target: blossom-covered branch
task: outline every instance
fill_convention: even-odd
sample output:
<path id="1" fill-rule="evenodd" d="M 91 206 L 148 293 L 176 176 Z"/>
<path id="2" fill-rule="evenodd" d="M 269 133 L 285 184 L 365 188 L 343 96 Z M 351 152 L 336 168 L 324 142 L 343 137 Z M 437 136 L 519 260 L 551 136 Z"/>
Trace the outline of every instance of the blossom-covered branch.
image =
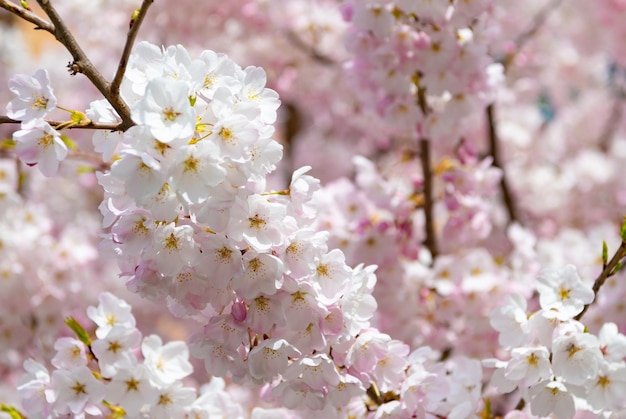
<path id="1" fill-rule="evenodd" d="M 152 4 L 154 0 L 143 0 L 141 7 L 134 12 L 130 22 L 130 25 L 125 44 L 115 76 L 110 85 L 110 92 L 115 97 L 119 97 L 119 91 L 128 62 L 129 57 L 140 27 L 148 11 L 148 9 Z"/>
<path id="2" fill-rule="evenodd" d="M 129 107 L 119 95 L 114 94 L 111 90 L 111 85 L 89 59 L 63 20 L 49 0 L 37 0 L 38 3 L 49 18 L 54 26 L 54 30 L 51 32 L 59 42 L 63 45 L 72 56 L 74 61 L 68 66 L 71 72 L 84 74 L 108 101 L 118 114 L 122 120 L 120 127 L 124 131 L 134 124 L 131 119 Z"/>
<path id="3" fill-rule="evenodd" d="M 608 263 L 605 262 L 602 272 L 594 282 L 592 289 L 595 297 L 594 300 L 586 304 L 581 312 L 573 318 L 576 320 L 580 320 L 594 301 L 596 301 L 598 293 L 606 280 L 618 272 L 626 256 L 626 240 L 623 239 L 618 249 Z"/>
<path id="4" fill-rule="evenodd" d="M 94 130 L 117 131 L 121 130 L 120 124 L 116 123 L 103 123 L 91 121 L 82 124 L 68 125 L 68 121 L 46 120 L 47 123 L 54 128 L 61 127 L 65 129 L 89 129 Z M 0 124 L 19 124 L 23 121 L 16 120 L 0 114 Z"/>
<path id="5" fill-rule="evenodd" d="M 134 124 L 130 116 L 130 110 L 119 94 L 119 83 L 123 74 L 127 57 L 137 32 L 140 23 L 144 16 L 151 1 L 145 0 L 137 16 L 136 30 L 131 27 L 128 36 L 128 41 L 116 75 L 116 84 L 112 84 L 107 81 L 89 59 L 63 20 L 49 0 L 37 0 L 39 5 L 50 19 L 51 23 L 47 22 L 31 12 L 5 0 L 1 0 L 0 5 L 1 7 L 34 24 L 39 28 L 51 33 L 67 50 L 75 60 L 67 66 L 72 73 L 83 73 L 110 103 L 122 120 L 116 129 L 124 131 Z"/>

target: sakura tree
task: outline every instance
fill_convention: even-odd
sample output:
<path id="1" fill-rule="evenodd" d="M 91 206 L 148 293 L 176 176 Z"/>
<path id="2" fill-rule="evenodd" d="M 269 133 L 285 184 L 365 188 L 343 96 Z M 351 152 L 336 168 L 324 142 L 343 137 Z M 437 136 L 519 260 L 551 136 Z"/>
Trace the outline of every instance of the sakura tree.
<path id="1" fill-rule="evenodd" d="M 626 257 L 625 190 L 620 168 L 626 163 L 626 138 L 622 114 L 626 76 L 621 23 L 626 7 L 615 0 L 532 1 L 514 5 L 492 0 L 450 1 L 328 0 L 276 2 L 261 0 L 164 3 L 145 0 L 140 4 L 36 0 L 39 6 L 0 0 L 9 23 L 2 26 L 6 56 L 0 70 L 7 83 L 0 153 L 0 347 L 0 415 L 12 418 L 66 417 L 437 418 L 621 417 L 626 414 L 626 347 L 623 261 Z M 32 26 L 56 38 L 42 47 L 51 54 L 16 53 Z M 57 42 L 70 57 L 64 82 Z M 102 31 L 99 20 L 108 13 L 117 31 Z"/>

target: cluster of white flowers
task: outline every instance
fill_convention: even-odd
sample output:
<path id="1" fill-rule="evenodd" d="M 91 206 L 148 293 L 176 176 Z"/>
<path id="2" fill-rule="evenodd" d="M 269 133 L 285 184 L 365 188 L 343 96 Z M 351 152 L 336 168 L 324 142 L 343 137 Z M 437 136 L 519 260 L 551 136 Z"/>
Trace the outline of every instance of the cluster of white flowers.
<path id="1" fill-rule="evenodd" d="M 553 413 L 560 419 L 571 419 L 578 408 L 582 407 L 600 414 L 608 414 L 626 408 L 626 401 L 623 397 L 626 392 L 626 336 L 622 335 L 614 323 L 605 323 L 597 336 L 588 332 L 583 324 L 574 318 L 595 299 L 592 287 L 582 281 L 573 265 L 568 265 L 559 270 L 545 270 L 539 276 L 537 286 L 540 308 L 537 312 L 527 314 L 527 300 L 517 295 L 510 296 L 505 304 L 492 313 L 492 326 L 500 332 L 499 339 L 501 345 L 510 351 L 509 361 L 485 360 L 485 365 L 496 368 L 492 382 L 502 394 L 519 389 L 523 398 L 530 403 L 531 413 L 538 416 L 548 416 Z"/>
<path id="2" fill-rule="evenodd" d="M 30 165 L 37 164 L 43 174 L 47 176 L 53 176 L 57 173 L 59 162 L 66 158 L 68 150 L 59 133 L 48 124 L 44 119 L 56 106 L 57 102 L 51 87 L 47 71 L 40 69 L 33 76 L 17 75 L 9 80 L 9 90 L 17 96 L 7 106 L 7 116 L 22 122 L 21 129 L 13 134 L 13 138 L 16 143 L 16 153 L 21 160 Z"/>
<path id="3" fill-rule="evenodd" d="M 51 374 L 44 365 L 30 359 L 25 362 L 26 374 L 21 378 L 18 389 L 28 416 L 34 418 L 60 417 L 67 414 L 73 417 L 102 416 L 124 412 L 125 417 L 136 417 L 167 418 L 189 416 L 199 417 L 215 414 L 237 417 L 241 415 L 240 409 L 223 390 L 223 380 L 215 379 L 199 397 L 195 388 L 185 386 L 181 380 L 192 372 L 187 345 L 181 341 L 174 341 L 164 345 L 159 335 L 142 336 L 136 326 L 129 304 L 109 293 L 102 293 L 97 307 L 88 307 L 87 315 L 97 326 L 95 333 L 96 339 L 86 341 L 71 337 L 59 338 L 55 344 L 56 355 L 51 361 L 54 368 Z M 222 403 L 215 403 L 218 398 L 222 399 Z"/>
<path id="4" fill-rule="evenodd" d="M 342 417 L 353 410 L 364 415 L 366 406 L 379 415 L 416 413 L 423 403 L 438 413 L 460 417 L 477 407 L 481 374 L 478 361 L 457 358 L 447 365 L 436 361 L 440 354 L 424 347 L 410 355 L 408 346 L 369 326 L 377 304 L 371 294 L 376 281 L 374 266 L 349 268 L 341 251 L 328 249 L 328 233 L 315 231 L 317 179 L 307 175 L 308 166 L 296 171 L 286 191 L 265 192 L 265 179 L 282 156 L 282 147 L 272 139 L 279 101 L 276 93 L 265 87 L 265 71 L 255 67 L 241 68 L 225 56 L 207 50 L 194 60 L 181 45 L 164 49 L 140 42 L 131 56 L 121 88 L 123 98 L 130 106 L 134 126 L 123 133 L 99 131 L 93 137 L 94 148 L 107 161 L 113 160 L 110 170 L 97 176 L 106 193 L 100 208 L 108 231 L 99 249 L 117 258 L 129 288 L 146 298 L 165 302 L 175 316 L 196 318 L 203 326 L 191 339 L 190 353 L 203 360 L 207 371 L 214 376 L 229 376 L 238 382 L 266 386 L 261 395 L 265 401 L 301 411 L 322 411 L 325 417 Z M 186 345 L 163 346 L 158 336 L 142 339 L 126 304 L 105 293 L 98 308 L 90 308 L 88 316 L 98 324 L 97 339 L 87 346 L 77 339 L 59 339 L 52 376 L 42 365 L 29 361 L 26 366 L 28 373 L 20 387 L 27 411 L 35 416 L 98 414 L 104 405 L 121 407 L 129 415 L 169 416 L 194 402 L 194 389 L 183 387 L 179 380 L 189 374 Z M 94 101 L 86 113 L 96 123 L 118 124 L 120 119 L 107 101 Z M 19 93 L 16 102 L 27 104 L 33 89 Z M 170 375 L 158 368 L 172 358 Z M 141 344 L 143 364 L 133 352 Z M 92 358 L 97 361 L 97 375 L 91 373 Z M 441 391 L 428 393 L 429 386 L 437 386 Z M 45 79 L 41 91 L 51 91 Z M 467 367 L 473 372 L 456 375 Z"/>
<path id="5" fill-rule="evenodd" d="M 309 168 L 298 169 L 286 191 L 265 192 L 265 177 L 281 157 L 282 147 L 271 138 L 279 100 L 275 92 L 265 87 L 265 71 L 255 67 L 241 68 L 225 56 L 206 51 L 193 60 L 182 46 L 163 49 L 141 42 L 132 54 L 122 87 L 122 96 L 130 105 L 135 126 L 116 139 L 109 134 L 105 148 L 99 137 L 93 140 L 106 156 L 118 154 L 109 172 L 98 176 L 106 196 L 100 208 L 104 216 L 104 226 L 112 229 L 101 248 L 117 256 L 130 288 L 147 298 L 165 302 L 176 316 L 196 318 L 206 326 L 192 338 L 191 354 L 204 360 L 208 373 L 257 384 L 272 383 L 267 396 L 291 408 L 302 405 L 314 410 L 343 408 L 355 394 L 363 394 L 374 377 L 348 371 L 349 359 L 342 371 L 331 354 L 334 346 L 341 344 L 347 352 L 360 331 L 368 326 L 376 305 L 370 294 L 375 283 L 374 268 L 349 268 L 341 251 L 327 249 L 327 233 L 316 233 L 310 226 L 316 212 L 312 197 L 320 182 L 305 174 Z M 96 121 L 112 112 L 101 101 L 89 113 Z"/>
<path id="6" fill-rule="evenodd" d="M 131 290 L 148 299 L 165 303 L 173 315 L 196 319 L 202 326 L 190 339 L 190 349 L 183 342 L 164 343 L 155 335 L 142 338 L 128 304 L 110 294 L 102 294 L 99 307 L 90 307 L 87 316 L 97 324 L 96 339 L 61 338 L 55 343 L 54 372 L 30 359 L 18 390 L 31 417 L 102 415 L 122 411 L 129 417 L 177 417 L 219 414 L 239 418 L 243 409 L 221 393 L 225 382 L 215 379 L 202 395 L 180 382 L 192 373 L 188 353 L 203 361 L 207 373 L 261 389 L 262 401 L 298 411 L 304 418 L 317 414 L 327 417 L 409 417 L 425 415 L 454 418 L 469 417 L 481 407 L 482 368 L 479 360 L 458 356 L 450 358 L 425 346 L 411 352 L 409 346 L 370 326 L 377 303 L 371 294 L 376 282 L 374 266 L 350 268 L 342 250 L 329 250 L 328 233 L 316 231 L 318 180 L 306 174 L 308 167 L 297 170 L 286 190 L 267 192 L 265 179 L 282 157 L 282 147 L 272 139 L 279 101 L 277 93 L 265 87 L 266 75 L 260 67 L 241 68 L 227 57 L 207 50 L 193 59 L 181 45 L 162 49 L 148 43 L 139 43 L 132 54 L 121 86 L 122 98 L 129 105 L 134 126 L 123 132 L 97 131 L 92 145 L 112 167 L 97 177 L 105 192 L 100 208 L 106 233 L 100 246 L 101 252 L 116 258 Z M 611 322 L 595 337 L 576 318 L 595 297 L 592 288 L 582 281 L 572 265 L 558 271 L 543 271 L 537 285 L 541 309 L 528 315 L 526 299 L 513 295 L 491 315 L 491 325 L 500 333 L 499 342 L 511 354 L 508 360 L 489 359 L 483 365 L 495 368 L 492 382 L 502 394 L 518 389 L 534 415 L 571 419 L 579 407 L 606 415 L 626 408 L 620 395 L 626 393 L 626 339 Z M 9 116 L 22 122 L 21 130 L 14 134 L 17 154 L 28 164 L 37 164 L 45 175 L 53 175 L 68 151 L 60 135 L 44 119 L 57 103 L 44 70 L 31 77 L 17 76 L 9 84 L 16 97 L 8 107 Z M 122 121 L 107 101 L 94 101 L 86 113 L 96 123 L 116 124 Z M 252 417 L 279 414 L 277 410 L 256 408 Z"/>

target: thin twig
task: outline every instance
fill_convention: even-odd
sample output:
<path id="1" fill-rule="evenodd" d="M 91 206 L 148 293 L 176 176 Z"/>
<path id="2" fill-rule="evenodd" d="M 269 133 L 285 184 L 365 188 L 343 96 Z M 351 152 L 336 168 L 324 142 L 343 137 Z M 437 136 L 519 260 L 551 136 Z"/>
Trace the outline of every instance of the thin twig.
<path id="1" fill-rule="evenodd" d="M 133 15 L 122 55 L 115 75 L 110 87 L 110 91 L 112 95 L 119 97 L 120 86 L 127 66 L 129 57 L 140 27 L 146 15 L 149 8 L 152 4 L 154 0 L 144 0 L 136 15 Z"/>
<path id="2" fill-rule="evenodd" d="M 33 12 L 6 0 L 0 0 L 0 7 L 31 23 L 33 23 L 36 27 L 36 29 L 44 30 L 54 35 L 54 25 L 47 21 L 43 19 Z"/>
<path id="3" fill-rule="evenodd" d="M 621 89 L 613 95 L 615 96 L 610 115 L 606 121 L 599 138 L 597 142 L 598 145 L 602 151 L 607 152 L 609 149 L 612 138 L 619 125 L 619 123 L 622 118 L 624 111 L 624 100 L 626 97 L 626 92 L 622 89 Z"/>
<path id="4" fill-rule="evenodd" d="M 514 201 L 506 178 L 506 174 L 499 152 L 499 140 L 497 136 L 494 112 L 495 101 L 486 108 L 486 112 L 488 123 L 488 130 L 490 149 L 490 154 L 493 158 L 493 166 L 502 169 L 502 178 L 500 183 L 500 187 L 508 214 L 510 222 L 519 221 L 517 214 L 517 209 Z M 506 57 L 503 64 L 505 73 L 507 71 L 515 56 L 525 45 L 539 30 L 544 24 L 552 11 L 559 7 L 563 0 L 553 0 L 548 3 L 537 13 L 527 29 L 520 34 L 514 41 L 516 47 L 515 51 Z"/>
<path id="5" fill-rule="evenodd" d="M 102 159 L 99 154 L 93 153 L 89 153 L 78 150 L 72 150 L 67 157 L 68 160 L 76 160 L 85 162 L 91 164 L 97 170 L 105 170 L 110 169 L 110 163 L 102 161 Z"/>
<path id="6" fill-rule="evenodd" d="M 585 305 L 581 313 L 574 317 L 575 320 L 580 320 L 586 312 L 591 305 L 595 302 L 599 291 L 607 279 L 615 274 L 614 270 L 619 263 L 626 257 L 626 241 L 622 241 L 618 249 L 595 281 L 592 288 L 595 296 L 594 300 L 590 303 Z"/>
<path id="7" fill-rule="evenodd" d="M 124 127 L 123 124 L 117 123 L 118 124 L 103 123 L 93 122 L 93 121 L 86 124 L 74 125 L 67 126 L 65 129 L 88 129 L 97 130 L 120 131 L 124 131 Z M 0 124 L 20 124 L 21 121 L 16 120 L 0 115 Z M 67 121 L 46 121 L 50 126 L 55 127 L 62 125 L 67 125 Z"/>
<path id="8" fill-rule="evenodd" d="M 134 124 L 131 118 L 130 110 L 128 106 L 119 95 L 111 94 L 110 85 L 88 58 L 62 19 L 52 5 L 49 0 L 37 0 L 39 5 L 50 19 L 54 27 L 53 33 L 55 37 L 70 53 L 74 59 L 74 62 L 70 64 L 71 71 L 79 72 L 85 75 L 107 100 L 116 111 L 122 120 L 122 126 L 125 130 Z"/>
<path id="9" fill-rule="evenodd" d="M 333 59 L 323 54 L 318 51 L 313 47 L 305 43 L 295 32 L 289 30 L 284 33 L 286 33 L 286 37 L 292 44 L 315 60 L 317 62 L 324 65 L 329 66 L 337 64 Z"/>
<path id="10" fill-rule="evenodd" d="M 522 49 L 529 40 L 533 38 L 538 31 L 542 27 L 552 11 L 559 7 L 563 0 L 552 0 L 543 7 L 535 16 L 533 20 L 524 32 L 523 32 L 515 39 L 514 43 L 516 47 L 516 51 L 507 57 L 505 65 L 505 69 L 511 63 L 516 53 Z"/>
<path id="11" fill-rule="evenodd" d="M 494 109 L 495 105 L 493 103 L 487 106 L 486 111 L 488 125 L 489 143 L 490 150 L 489 152 L 493 159 L 493 166 L 499 168 L 502 172 L 502 177 L 500 183 L 500 187 L 505 205 L 508 213 L 510 222 L 521 222 L 518 218 L 516 205 L 511 193 L 506 177 L 506 173 L 503 166 L 499 150 L 499 139 L 497 135 L 495 122 Z"/>
<path id="12" fill-rule="evenodd" d="M 430 141 L 424 137 L 419 140 L 420 150 L 420 156 L 423 173 L 424 191 L 424 198 L 425 224 L 426 237 L 424 243 L 430 252 L 433 260 L 437 257 L 438 251 L 437 241 L 434 229 L 433 198 L 433 181 L 430 157 Z"/>

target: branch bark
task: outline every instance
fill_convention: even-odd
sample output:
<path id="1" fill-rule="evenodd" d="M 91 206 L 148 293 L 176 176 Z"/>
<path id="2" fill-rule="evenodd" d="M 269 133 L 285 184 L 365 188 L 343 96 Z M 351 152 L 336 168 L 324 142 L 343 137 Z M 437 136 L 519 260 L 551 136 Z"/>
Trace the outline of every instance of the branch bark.
<path id="1" fill-rule="evenodd" d="M 597 143 L 601 150 L 608 153 L 610 147 L 611 141 L 616 131 L 623 116 L 624 110 L 624 101 L 626 98 L 626 93 L 623 88 L 614 94 L 614 101 L 608 118 L 605 123 Z"/>
<path id="2" fill-rule="evenodd" d="M 37 0 L 38 4 L 49 18 L 50 22 L 43 19 L 31 11 L 6 0 L 0 0 L 0 7 L 33 24 L 39 29 L 49 32 L 61 43 L 72 56 L 74 61 L 68 65 L 71 72 L 84 74 L 99 91 L 115 110 L 122 120 L 119 125 L 100 124 L 94 123 L 72 128 L 107 129 L 125 131 L 134 125 L 128 105 L 124 102 L 119 93 L 120 86 L 126 69 L 131 51 L 141 25 L 153 0 L 144 0 L 141 6 L 133 16 L 122 55 L 112 83 L 107 81 L 89 59 L 49 0 Z M 15 123 L 8 118 L 0 116 L 0 123 Z M 50 121 L 52 126 L 56 121 Z"/>
<path id="3" fill-rule="evenodd" d="M 543 7 L 534 17 L 532 21 L 525 31 L 520 34 L 515 40 L 514 43 L 516 47 L 516 51 L 511 54 L 506 58 L 504 66 L 505 66 L 505 70 L 510 64 L 515 56 L 538 31 L 542 27 L 552 11 L 559 7 L 563 0 L 552 0 Z"/>
<path id="4" fill-rule="evenodd" d="M 599 291 L 607 279 L 615 274 L 614 270 L 619 263 L 626 257 L 626 241 L 622 241 L 620 246 L 611 259 L 604 267 L 602 271 L 598 277 L 595 281 L 592 288 L 595 296 L 594 300 L 590 303 L 585 305 L 581 313 L 574 317 L 575 320 L 580 320 L 584 315 L 588 309 L 596 300 Z"/>
<path id="5" fill-rule="evenodd" d="M 289 30 L 285 32 L 287 40 L 299 49 L 304 52 L 308 55 L 315 61 L 323 65 L 327 66 L 331 66 L 337 63 L 331 58 L 323 54 L 318 51 L 313 47 L 305 43 L 295 32 Z"/>
<path id="6" fill-rule="evenodd" d="M 119 63 L 116 73 L 110 87 L 110 91 L 112 95 L 119 97 L 119 90 L 128 62 L 129 57 L 140 27 L 146 15 L 149 8 L 152 4 L 154 0 L 144 0 L 136 15 L 131 20 L 130 27 L 127 36 L 126 42 Z"/>
<path id="7" fill-rule="evenodd" d="M 99 123 L 93 121 L 87 124 L 68 126 L 64 129 L 86 129 L 99 130 L 120 131 L 124 131 L 124 128 L 123 124 L 117 124 Z M 9 118 L 6 116 L 0 115 L 0 124 L 19 124 L 22 122 L 20 121 Z M 48 120 L 46 121 L 51 127 L 56 127 L 63 124 L 67 124 L 67 121 L 60 121 Z"/>
<path id="8" fill-rule="evenodd" d="M 44 30 L 54 35 L 54 25 L 47 21 L 43 19 L 33 12 L 6 0 L 0 0 L 0 7 L 21 18 L 35 25 L 37 29 Z"/>
<path id="9" fill-rule="evenodd" d="M 426 238 L 424 244 L 429 250 L 434 261 L 438 253 L 437 241 L 434 228 L 434 220 L 433 207 L 434 203 L 433 198 L 433 181 L 430 154 L 430 141 L 424 137 L 419 140 L 420 152 L 420 156 L 423 173 L 424 191 L 424 198 L 425 224 Z"/>
<path id="10" fill-rule="evenodd" d="M 506 173 L 503 165 L 501 159 L 499 147 L 499 139 L 497 135 L 495 122 L 494 109 L 495 105 L 492 103 L 486 108 L 489 136 L 489 142 L 490 154 L 493 158 L 493 166 L 502 170 L 502 176 L 500 184 L 500 188 L 502 193 L 504 202 L 508 213 L 510 222 L 520 222 L 519 218 L 518 218 L 516 205 L 511 193 L 506 177 Z"/>
<path id="11" fill-rule="evenodd" d="M 126 130 L 134 124 L 131 118 L 130 110 L 128 106 L 119 95 L 112 94 L 109 83 L 96 68 L 84 52 L 49 0 L 37 0 L 39 5 L 49 18 L 54 26 L 53 36 L 69 51 L 75 61 L 70 65 L 71 71 L 83 73 L 108 101 L 118 114 L 122 120 L 122 127 Z"/>

